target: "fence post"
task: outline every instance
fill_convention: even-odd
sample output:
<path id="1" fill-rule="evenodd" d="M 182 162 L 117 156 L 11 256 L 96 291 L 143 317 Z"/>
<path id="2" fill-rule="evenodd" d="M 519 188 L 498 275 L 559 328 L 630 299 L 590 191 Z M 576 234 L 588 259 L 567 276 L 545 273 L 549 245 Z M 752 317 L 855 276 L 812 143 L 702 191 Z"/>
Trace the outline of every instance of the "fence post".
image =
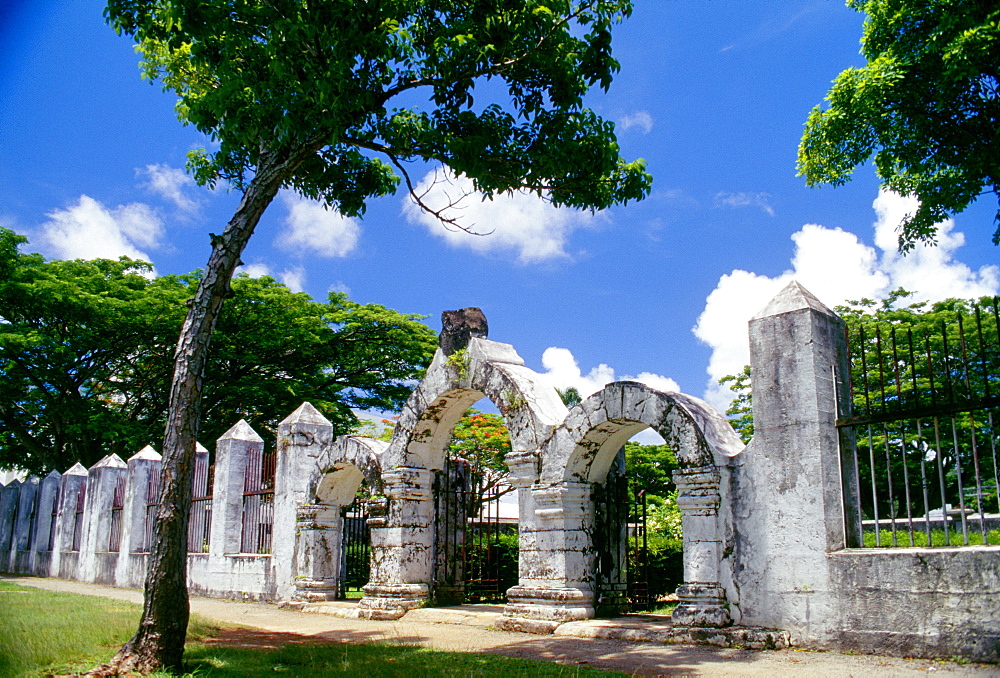
<path id="1" fill-rule="evenodd" d="M 245 420 L 241 420 L 217 440 L 214 488 L 212 503 L 212 521 L 209 549 L 210 559 L 223 558 L 226 554 L 240 553 L 243 521 L 243 496 L 247 459 L 251 451 L 261 455 L 264 445 L 263 440 Z"/>
<path id="2" fill-rule="evenodd" d="M 60 480 L 58 510 L 49 576 L 70 579 L 77 579 L 79 559 L 75 552 L 71 557 L 66 554 L 73 550 L 74 534 L 77 529 L 77 503 L 81 493 L 85 492 L 88 472 L 78 461 L 63 474 Z"/>
<path id="3" fill-rule="evenodd" d="M 779 293 L 750 323 L 751 365 L 755 437 L 742 456 L 742 465 L 734 470 L 740 491 L 734 494 L 733 505 L 736 556 L 732 575 L 738 584 L 743 624 L 785 628 L 792 634 L 792 642 L 803 640 L 822 641 L 833 631 L 835 597 L 831 594 L 827 553 L 845 546 L 844 504 L 841 485 L 839 435 L 835 425 L 838 408 L 836 378 L 849 370 L 843 321 L 795 281 Z"/>
<path id="4" fill-rule="evenodd" d="M 115 572 L 115 581 L 118 586 L 142 587 L 145 577 L 145 554 L 150 545 L 146 543 L 147 493 L 151 475 L 158 475 L 162 463 L 160 454 L 148 445 L 128 459 L 126 473 L 126 485 L 122 511 L 120 544 Z"/>
<path id="5" fill-rule="evenodd" d="M 115 486 L 118 477 L 127 472 L 126 463 L 114 453 L 106 456 L 90 468 L 88 472 L 84 516 L 80 549 L 78 575 L 81 580 L 93 582 L 100 578 L 104 582 L 113 581 L 114 573 L 113 568 L 108 567 L 107 557 L 103 557 L 105 567 L 101 568 L 102 572 L 98 572 L 98 552 L 107 552 L 110 537 L 111 517 L 111 509 Z"/>
<path id="6" fill-rule="evenodd" d="M 36 512 L 40 479 L 36 476 L 30 476 L 23 481 L 20 488 L 16 518 L 13 529 L 9 567 L 9 571 L 19 573 L 25 573 L 30 571 L 30 549 L 33 532 L 37 529 L 38 517 Z"/>
<path id="7" fill-rule="evenodd" d="M 54 509 L 58 498 L 61 475 L 58 471 L 53 470 L 41 480 L 36 507 L 36 527 L 31 537 L 28 570 L 31 574 L 40 575 L 48 575 L 51 561 L 51 551 L 49 547 L 52 542 L 55 525 L 53 518 Z"/>
<path id="8" fill-rule="evenodd" d="M 294 580 L 296 563 L 307 569 L 309 554 L 296 552 L 300 548 L 306 548 L 304 543 L 297 543 L 296 535 L 301 526 L 313 535 L 319 537 L 317 530 L 323 530 L 333 522 L 340 526 L 340 508 L 333 512 L 298 513 L 299 507 L 312 502 L 315 498 L 306 496 L 310 475 L 314 471 L 318 458 L 325 448 L 332 443 L 332 423 L 309 403 L 305 402 L 278 425 L 277 464 L 275 483 L 275 508 L 273 528 L 273 559 L 277 600 L 289 600 L 296 589 Z M 317 582 L 317 594 L 323 597 L 331 597 L 325 583 Z M 329 555 L 339 558 L 339 553 Z M 296 524 L 300 518 L 303 525 Z"/>
<path id="9" fill-rule="evenodd" d="M 19 501 L 21 482 L 15 479 L 0 489 L 0 569 L 8 571 L 8 565 L 13 559 L 12 551 L 14 531 L 14 525 Z"/>

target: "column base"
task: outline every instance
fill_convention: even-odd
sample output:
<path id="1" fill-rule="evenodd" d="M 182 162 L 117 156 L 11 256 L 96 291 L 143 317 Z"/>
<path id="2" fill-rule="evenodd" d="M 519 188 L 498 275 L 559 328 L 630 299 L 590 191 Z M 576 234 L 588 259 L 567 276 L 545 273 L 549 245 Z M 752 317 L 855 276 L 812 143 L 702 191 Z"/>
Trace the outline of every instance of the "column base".
<path id="1" fill-rule="evenodd" d="M 358 618 L 374 620 L 395 620 L 401 618 L 407 611 L 423 606 L 429 598 L 429 587 L 425 584 L 392 584 L 370 583 L 361 588 L 365 594 L 358 604 Z"/>
<path id="2" fill-rule="evenodd" d="M 595 617 L 592 591 L 566 587 L 547 587 L 515 586 L 507 591 L 508 602 L 505 607 L 503 616 L 495 625 L 504 630 L 543 634 L 551 633 L 561 624 L 572 621 L 578 621 Z"/>
<path id="3" fill-rule="evenodd" d="M 309 602 L 319 602 L 337 600 L 339 597 L 339 588 L 336 581 L 326 580 L 316 580 L 300 578 L 295 581 L 295 590 L 292 596 L 292 601 Z"/>
<path id="4" fill-rule="evenodd" d="M 671 615 L 673 626 L 704 628 L 721 628 L 730 626 L 732 622 L 726 602 L 725 593 L 721 586 L 713 584 L 699 584 L 693 583 L 679 586 L 676 592 L 680 602 Z"/>

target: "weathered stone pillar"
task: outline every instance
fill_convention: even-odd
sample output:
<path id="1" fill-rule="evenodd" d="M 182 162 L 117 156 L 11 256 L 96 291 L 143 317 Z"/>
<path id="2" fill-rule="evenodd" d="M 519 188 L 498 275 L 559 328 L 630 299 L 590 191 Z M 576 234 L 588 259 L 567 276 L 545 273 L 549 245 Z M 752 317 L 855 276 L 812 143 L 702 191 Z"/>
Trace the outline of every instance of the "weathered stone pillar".
<path id="1" fill-rule="evenodd" d="M 63 474 L 60 480 L 58 515 L 56 522 L 56 536 L 53 549 L 50 572 L 50 576 L 71 579 L 77 579 L 78 553 L 69 554 L 73 545 L 74 531 L 76 527 L 76 510 L 78 498 L 81 492 L 85 492 L 88 472 L 78 461 Z"/>
<path id="2" fill-rule="evenodd" d="M 340 506 L 307 504 L 297 509 L 296 534 L 295 571 L 293 600 L 308 602 L 334 600 L 339 597 L 340 569 L 343 523 Z"/>
<path id="3" fill-rule="evenodd" d="M 9 572 L 24 573 L 30 572 L 30 544 L 33 526 L 37 524 L 36 508 L 38 491 L 40 482 L 37 476 L 29 476 L 21 484 L 18 498 L 18 502 L 11 543 L 9 566 Z"/>
<path id="4" fill-rule="evenodd" d="M 242 419 L 217 440 L 215 474 L 212 508 L 213 513 L 209 553 L 211 559 L 220 558 L 227 554 L 239 553 L 241 548 L 243 507 L 243 494 L 248 454 L 253 450 L 257 455 L 262 453 L 264 441 L 249 425 L 246 421 Z"/>
<path id="5" fill-rule="evenodd" d="M 400 618 L 409 610 L 422 606 L 429 599 L 434 563 L 433 553 L 435 537 L 433 519 L 433 472 L 425 468 L 411 467 L 397 467 L 382 474 L 388 505 L 388 513 L 385 527 L 373 527 L 371 534 L 371 580 L 363 589 L 365 594 L 359 604 L 359 614 L 362 618 L 391 620 Z"/>
<path id="6" fill-rule="evenodd" d="M 508 602 L 499 626 L 504 629 L 543 633 L 551 632 L 562 623 L 589 618 L 595 616 L 593 582 L 594 556 L 590 532 L 590 505 L 591 487 L 588 483 L 564 482 L 552 485 L 533 487 L 530 491 L 520 490 L 522 520 L 520 527 L 519 585 L 508 590 Z M 530 509 L 534 517 L 523 520 Z"/>
<path id="7" fill-rule="evenodd" d="M 683 529 L 684 583 L 676 589 L 680 603 L 672 614 L 672 623 L 676 626 L 717 628 L 729 626 L 732 622 L 726 603 L 725 592 L 720 583 L 720 563 L 722 555 L 722 541 L 718 519 L 720 500 L 720 471 L 713 465 L 680 469 L 673 472 L 672 477 L 678 489 L 677 505 L 681 509 Z"/>
<path id="8" fill-rule="evenodd" d="M 126 483 L 122 514 L 122 531 L 115 575 L 116 584 L 120 586 L 139 587 L 143 586 L 145 575 L 145 554 L 151 545 L 146 542 L 146 524 L 148 487 L 151 475 L 158 472 L 162 464 L 161 457 L 152 447 L 148 445 L 128 459 L 126 466 Z M 158 487 L 154 496 L 158 497 Z"/>
<path id="9" fill-rule="evenodd" d="M 19 480 L 15 479 L 0 489 L 0 568 L 9 572 L 9 565 L 13 558 L 11 549 L 14 533 L 14 523 L 18 507 L 21 483 Z"/>
<path id="10" fill-rule="evenodd" d="M 829 638 L 836 620 L 827 553 L 845 547 L 846 533 L 840 467 L 854 468 L 849 458 L 842 463 L 836 421 L 839 400 L 835 380 L 848 374 L 849 367 L 843 321 L 795 281 L 790 283 L 750 323 L 750 337 L 755 437 L 742 456 L 742 463 L 734 468 L 733 525 L 735 529 L 733 579 L 740 592 L 741 624 L 788 629 L 794 642 L 821 642 Z"/>
<path id="11" fill-rule="evenodd" d="M 275 485 L 275 508 L 272 545 L 272 561 L 275 575 L 276 597 L 284 601 L 291 599 L 298 591 L 297 576 L 313 577 L 318 575 L 317 568 L 323 564 L 309 554 L 299 551 L 310 551 L 317 546 L 315 540 L 311 543 L 300 530 L 299 507 L 315 503 L 316 498 L 307 496 L 311 476 L 316 470 L 319 458 L 332 442 L 332 423 L 309 403 L 305 402 L 278 425 L 277 461 Z M 325 524 L 335 518 L 319 514 L 313 525 Z M 301 563 L 310 563 L 306 571 L 298 571 L 297 566 Z M 327 576 L 320 576 L 319 580 L 326 580 Z"/>
<path id="12" fill-rule="evenodd" d="M 53 469 L 40 483 L 36 508 L 36 527 L 32 534 L 30 547 L 29 572 L 38 575 L 48 575 L 51 557 L 49 546 L 55 526 L 52 516 L 54 506 L 58 497 L 61 474 Z"/>
<path id="13" fill-rule="evenodd" d="M 80 552 L 79 578 L 84 581 L 96 581 L 100 579 L 101 583 L 110 583 L 114 576 L 113 571 L 98 572 L 98 552 L 108 553 L 109 548 L 111 517 L 111 508 L 117 479 L 127 473 L 127 464 L 116 455 L 112 454 L 105 457 L 89 469 L 88 474 Z"/>

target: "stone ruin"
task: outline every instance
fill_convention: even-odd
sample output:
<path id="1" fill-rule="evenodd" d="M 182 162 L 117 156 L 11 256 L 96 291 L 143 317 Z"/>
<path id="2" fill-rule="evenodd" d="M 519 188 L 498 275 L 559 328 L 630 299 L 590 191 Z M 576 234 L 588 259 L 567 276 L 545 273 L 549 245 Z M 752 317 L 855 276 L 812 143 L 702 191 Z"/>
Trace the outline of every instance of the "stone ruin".
<path id="1" fill-rule="evenodd" d="M 362 482 L 384 495 L 371 512 L 371 575 L 354 615 L 392 621 L 429 602 L 434 584 L 435 530 L 433 478 L 443 467 L 452 429 L 470 406 L 485 396 L 498 407 L 510 431 L 509 482 L 518 492 L 519 583 L 508 590 L 501 628 L 539 633 L 551 633 L 561 624 L 595 617 L 594 483 L 602 482 L 624 442 L 647 427 L 659 432 L 681 463 L 674 475 L 683 523 L 684 575 L 672 621 L 675 641 L 777 647 L 787 644 L 901 654 L 1000 660 L 1000 548 L 847 550 L 841 450 L 834 422 L 839 405 L 835 379 L 848 368 L 842 320 L 794 281 L 750 322 L 755 438 L 745 446 L 722 415 L 697 397 L 658 391 L 637 382 L 615 382 L 568 409 L 510 345 L 489 340 L 486 319 L 477 308 L 444 313 L 440 351 L 403 408 L 390 443 L 358 436 L 333 437 L 330 422 L 306 402 L 279 426 L 269 508 L 247 520 L 246 488 L 261 478 L 263 440 L 241 421 L 217 443 L 214 486 L 204 536 L 189 541 L 189 587 L 193 592 L 222 597 L 282 601 L 293 608 L 338 598 L 342 572 L 343 508 L 352 502 Z M 113 455 L 93 466 L 10 483 L 0 490 L 0 569 L 134 587 L 143 585 L 151 482 L 160 457 L 149 447 L 125 462 Z M 207 452 L 201 449 L 198 464 L 207 465 Z"/>

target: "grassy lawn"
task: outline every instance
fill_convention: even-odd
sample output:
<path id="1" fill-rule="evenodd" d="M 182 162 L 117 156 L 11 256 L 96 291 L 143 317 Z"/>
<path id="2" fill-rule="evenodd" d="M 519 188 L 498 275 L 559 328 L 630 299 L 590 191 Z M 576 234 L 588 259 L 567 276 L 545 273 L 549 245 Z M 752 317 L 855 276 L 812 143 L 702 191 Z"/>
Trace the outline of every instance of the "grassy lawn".
<path id="1" fill-rule="evenodd" d="M 335 643 L 290 643 L 279 649 L 259 649 L 198 642 L 225 633 L 225 629 L 193 614 L 189 630 L 185 659 L 192 676 L 246 676 L 284 674 L 291 676 L 349 675 L 406 677 L 454 675 L 467 676 L 589 676 L 624 675 L 539 661 L 517 659 L 485 654 L 436 651 L 417 647 L 379 644 L 351 645 Z M 96 597 L 52 592 L 0 582 L 0 677 L 39 676 L 84 671 L 106 661 L 134 632 L 141 610 L 138 605 Z"/>

